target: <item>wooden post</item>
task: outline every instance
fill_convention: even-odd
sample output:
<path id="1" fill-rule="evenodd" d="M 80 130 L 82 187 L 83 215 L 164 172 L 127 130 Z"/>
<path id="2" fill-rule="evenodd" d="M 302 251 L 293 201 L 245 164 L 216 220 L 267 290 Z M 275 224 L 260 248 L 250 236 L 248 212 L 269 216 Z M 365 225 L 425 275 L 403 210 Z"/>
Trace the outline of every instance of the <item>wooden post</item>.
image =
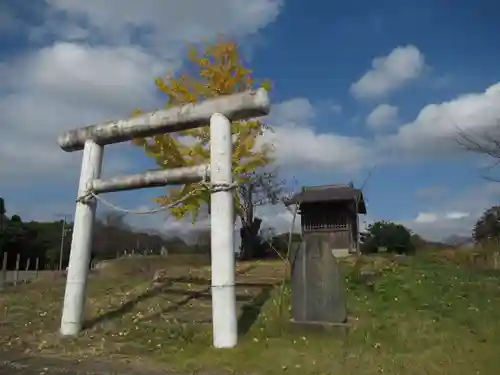
<path id="1" fill-rule="evenodd" d="M 24 282 L 27 283 L 28 283 L 29 276 L 30 260 L 32 259 L 28 258 L 26 262 L 26 266 L 25 273 Z"/>
<path id="2" fill-rule="evenodd" d="M 63 256 L 64 250 L 64 243 L 66 231 L 66 218 L 64 215 L 63 220 L 61 232 L 60 250 L 59 255 L 59 271 L 62 271 Z"/>
<path id="3" fill-rule="evenodd" d="M 35 263 L 35 278 L 38 278 L 39 274 L 39 259 L 37 256 Z"/>
<path id="4" fill-rule="evenodd" d="M 0 289 L 1 289 L 5 288 L 7 281 L 7 266 L 8 254 L 6 250 L 3 254 L 2 267 L 0 281 Z"/>
<path id="5" fill-rule="evenodd" d="M 19 252 L 16 256 L 16 261 L 14 277 L 14 285 L 17 285 L 19 277 L 20 261 L 20 255 Z"/>

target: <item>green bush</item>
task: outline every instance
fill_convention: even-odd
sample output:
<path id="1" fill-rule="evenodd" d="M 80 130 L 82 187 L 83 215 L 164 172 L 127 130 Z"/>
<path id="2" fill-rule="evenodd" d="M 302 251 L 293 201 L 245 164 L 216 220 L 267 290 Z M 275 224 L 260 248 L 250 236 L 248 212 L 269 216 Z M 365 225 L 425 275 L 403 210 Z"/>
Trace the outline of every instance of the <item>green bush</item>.
<path id="1" fill-rule="evenodd" d="M 405 227 L 403 225 L 385 221 L 379 221 L 370 225 L 365 232 L 361 234 L 361 252 L 365 254 L 376 253 L 383 249 L 390 253 L 405 254 L 413 254 L 415 250 L 411 232 Z"/>

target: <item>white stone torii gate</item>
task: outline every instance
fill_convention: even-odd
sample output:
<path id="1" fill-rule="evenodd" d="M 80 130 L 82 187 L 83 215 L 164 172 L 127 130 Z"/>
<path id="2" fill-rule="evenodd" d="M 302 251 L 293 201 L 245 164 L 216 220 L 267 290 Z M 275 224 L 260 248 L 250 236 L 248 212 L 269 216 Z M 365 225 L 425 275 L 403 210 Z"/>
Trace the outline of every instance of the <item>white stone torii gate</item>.
<path id="1" fill-rule="evenodd" d="M 83 153 L 69 263 L 61 322 L 60 333 L 65 336 L 75 336 L 82 330 L 82 324 L 96 205 L 95 194 L 160 186 L 199 182 L 209 174 L 211 184 L 214 188 L 211 192 L 212 308 L 213 326 L 213 345 L 217 348 L 231 348 L 237 344 L 237 319 L 235 299 L 235 283 L 233 237 L 233 220 L 234 204 L 231 191 L 232 183 L 232 148 L 231 121 L 240 120 L 266 115 L 271 110 L 267 90 L 259 89 L 231 95 L 222 96 L 202 102 L 162 110 L 123 120 L 85 127 L 66 132 L 59 136 L 58 143 L 64 151 L 71 152 L 83 149 Z M 108 179 L 100 179 L 104 145 L 128 141 L 134 138 L 189 129 L 206 125 L 210 123 L 210 165 L 187 167 L 120 176 Z"/>

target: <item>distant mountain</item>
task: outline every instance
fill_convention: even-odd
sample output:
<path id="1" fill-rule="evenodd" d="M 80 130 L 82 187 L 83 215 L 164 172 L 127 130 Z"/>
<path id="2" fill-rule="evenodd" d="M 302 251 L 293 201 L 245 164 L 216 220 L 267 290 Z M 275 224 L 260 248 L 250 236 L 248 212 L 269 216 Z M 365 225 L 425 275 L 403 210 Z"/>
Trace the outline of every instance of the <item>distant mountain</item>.
<path id="1" fill-rule="evenodd" d="M 447 244 L 454 247 L 472 247 L 474 243 L 472 238 L 470 236 L 452 235 L 443 240 L 443 243 Z"/>
<path id="2" fill-rule="evenodd" d="M 445 248 L 450 246 L 443 243 L 444 242 L 431 241 L 424 238 L 418 234 L 416 233 L 412 233 L 411 240 L 416 249 L 426 249 L 430 248 L 435 249 L 440 249 Z"/>

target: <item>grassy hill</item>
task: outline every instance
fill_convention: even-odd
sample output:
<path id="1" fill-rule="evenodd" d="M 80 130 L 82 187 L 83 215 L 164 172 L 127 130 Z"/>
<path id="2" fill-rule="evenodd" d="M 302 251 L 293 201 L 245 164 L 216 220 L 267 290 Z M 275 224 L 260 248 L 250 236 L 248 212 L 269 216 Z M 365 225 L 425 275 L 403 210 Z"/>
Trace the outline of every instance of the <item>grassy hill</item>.
<path id="1" fill-rule="evenodd" d="M 0 295 L 0 344 L 3 349 L 12 348 L 39 353 L 73 357 L 112 358 L 147 361 L 149 366 L 173 368 L 181 373 L 254 374 L 340 374 L 344 375 L 393 374 L 451 374 L 456 375 L 497 374 L 500 363 L 500 272 L 472 269 L 443 258 L 427 255 L 419 257 L 389 257 L 375 256 L 347 259 L 343 264 L 347 283 L 351 329 L 346 338 L 329 333 L 307 332 L 297 333 L 289 329 L 290 289 L 282 281 L 286 273 L 284 264 L 279 261 L 239 263 L 237 297 L 240 311 L 239 328 L 242 335 L 238 347 L 233 350 L 212 350 L 211 343 L 209 269 L 206 257 L 131 258 L 111 262 L 90 277 L 87 315 L 87 329 L 79 338 L 70 340 L 60 338 L 56 333 L 59 323 L 64 280 L 60 277 L 52 277 L 10 289 Z M 361 275 L 368 270 L 376 275 L 375 285 L 366 285 Z"/>

